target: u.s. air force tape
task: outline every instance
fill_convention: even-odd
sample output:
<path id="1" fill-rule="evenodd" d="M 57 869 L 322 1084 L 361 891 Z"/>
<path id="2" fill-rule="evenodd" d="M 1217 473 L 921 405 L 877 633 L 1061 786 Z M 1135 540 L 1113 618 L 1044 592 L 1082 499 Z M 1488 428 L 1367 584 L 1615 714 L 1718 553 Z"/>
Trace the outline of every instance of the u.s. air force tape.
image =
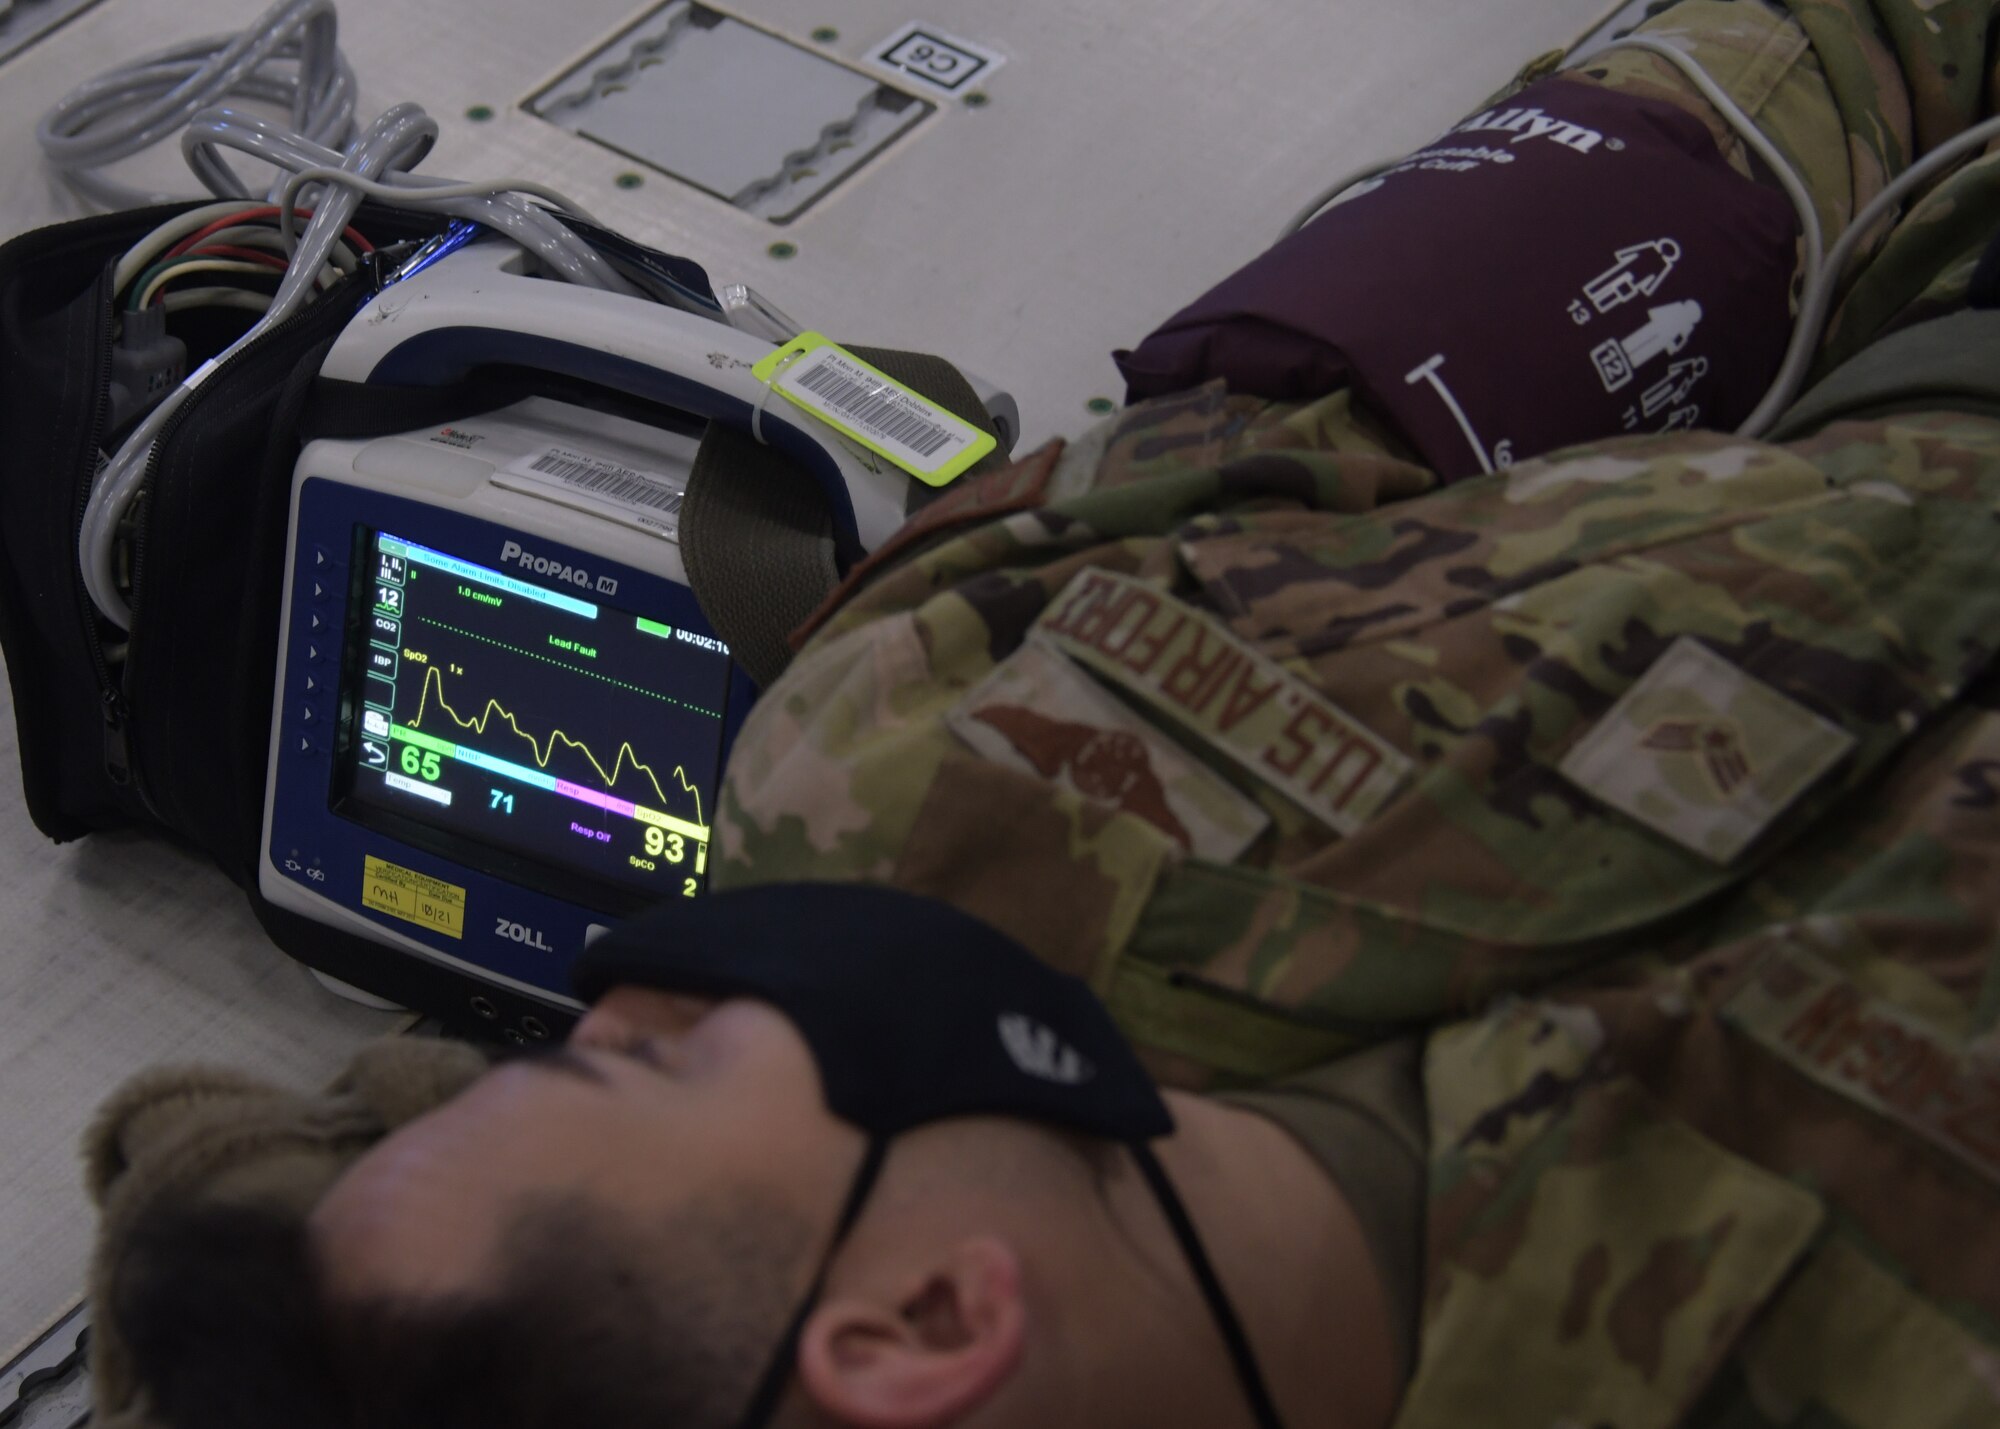
<path id="1" fill-rule="evenodd" d="M 1408 759 L 1304 681 L 1290 674 L 1207 614 L 1132 577 L 1101 570 L 1083 571 L 1053 600 L 1036 624 L 1037 633 L 1343 835 L 1357 833 L 1396 793 L 1412 769 Z"/>

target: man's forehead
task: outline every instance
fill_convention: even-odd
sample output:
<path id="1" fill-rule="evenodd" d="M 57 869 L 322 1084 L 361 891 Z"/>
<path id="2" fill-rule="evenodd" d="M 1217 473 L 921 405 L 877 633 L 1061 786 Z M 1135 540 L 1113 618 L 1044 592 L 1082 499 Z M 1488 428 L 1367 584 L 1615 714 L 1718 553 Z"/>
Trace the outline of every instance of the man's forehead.
<path id="1" fill-rule="evenodd" d="M 361 1295 L 446 1293 L 476 1285 L 485 1277 L 508 1197 L 507 1178 L 496 1174 L 498 1161 L 516 1153 L 503 1137 L 479 1137 L 461 1112 L 477 1085 L 457 1100 L 398 1130 L 359 1158 L 325 1195 L 308 1220 L 313 1242 L 336 1294 Z"/>
<path id="2" fill-rule="evenodd" d="M 610 1160 L 617 1142 L 594 1130 L 597 1116 L 617 1113 L 615 1091 L 609 1070 L 578 1047 L 554 1046 L 501 1061 L 454 1098 L 393 1132 L 361 1156 L 329 1191 L 311 1217 L 316 1241 L 337 1258 L 360 1246 L 372 1254 L 409 1254 L 422 1261 L 453 1261 L 462 1270 L 478 1265 L 498 1234 L 512 1199 L 552 1183 L 584 1184 L 598 1160 Z M 423 1243 L 435 1236 L 445 1253 L 433 1255 Z"/>

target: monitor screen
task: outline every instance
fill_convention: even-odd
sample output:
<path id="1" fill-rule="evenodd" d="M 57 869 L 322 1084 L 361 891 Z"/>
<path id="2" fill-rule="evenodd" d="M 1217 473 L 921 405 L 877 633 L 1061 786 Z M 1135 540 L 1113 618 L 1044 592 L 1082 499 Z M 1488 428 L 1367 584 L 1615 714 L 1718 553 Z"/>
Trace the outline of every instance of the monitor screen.
<path id="1" fill-rule="evenodd" d="M 591 906 L 624 906 L 695 893 L 705 881 L 710 821 L 719 772 L 731 662 L 722 642 L 664 619 L 606 604 L 589 588 L 530 581 L 381 531 L 363 530 L 356 537 L 356 571 L 343 680 L 341 756 L 334 797 L 340 814 L 397 834 L 461 862 Z"/>

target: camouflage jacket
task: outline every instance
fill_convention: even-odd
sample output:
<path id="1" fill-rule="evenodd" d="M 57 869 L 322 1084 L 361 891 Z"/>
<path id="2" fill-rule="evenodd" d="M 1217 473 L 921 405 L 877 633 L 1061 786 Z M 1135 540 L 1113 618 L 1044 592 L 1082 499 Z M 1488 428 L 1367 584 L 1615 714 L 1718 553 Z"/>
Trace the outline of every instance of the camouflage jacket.
<path id="1" fill-rule="evenodd" d="M 1425 1028 L 1432 1159 L 1422 1346 L 1399 1425 L 1996 1425 L 2000 1420 L 2000 422 L 1944 409 L 1834 426 L 1783 446 L 1700 432 L 1606 442 L 1443 488 L 1340 394 L 1297 408 L 1213 390 L 1147 403 L 1075 444 L 978 480 L 929 509 L 839 597 L 744 727 L 717 816 L 720 885 L 799 878 L 876 880 L 954 901 L 1092 982 L 1164 1079 L 1191 1086 L 1258 1083 L 1392 1034 Z M 1981 111 L 1991 0 L 1796 0 L 1791 9 L 1691 0 L 1653 23 L 1699 46 L 1808 172 L 1831 221 Z M 1995 169 L 1980 160 L 1934 191 L 1875 248 L 1828 340 L 1835 355 L 1950 305 L 2000 215 L 1981 210 Z M 1585 81 L 1649 87 L 1707 113 L 1652 56 L 1613 53 Z"/>

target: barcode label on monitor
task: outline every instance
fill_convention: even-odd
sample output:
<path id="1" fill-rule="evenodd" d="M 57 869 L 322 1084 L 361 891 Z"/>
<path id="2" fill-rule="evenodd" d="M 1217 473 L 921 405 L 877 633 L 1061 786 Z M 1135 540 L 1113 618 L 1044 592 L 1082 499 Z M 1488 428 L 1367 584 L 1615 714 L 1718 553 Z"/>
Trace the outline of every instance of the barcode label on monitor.
<path id="1" fill-rule="evenodd" d="M 685 482 L 650 473 L 571 447 L 547 446 L 523 456 L 493 476 L 496 483 L 610 517 L 675 541 L 678 537 L 678 520 L 685 498 Z"/>
<path id="2" fill-rule="evenodd" d="M 815 334 L 804 334 L 754 370 L 786 397 L 919 478 L 939 486 L 969 467 L 994 446 L 993 438 L 880 373 Z"/>
<path id="3" fill-rule="evenodd" d="M 647 506 L 669 515 L 678 514 L 685 494 L 663 482 L 612 464 L 553 449 L 531 462 L 530 470 L 555 476 L 575 488 L 614 500 Z"/>

